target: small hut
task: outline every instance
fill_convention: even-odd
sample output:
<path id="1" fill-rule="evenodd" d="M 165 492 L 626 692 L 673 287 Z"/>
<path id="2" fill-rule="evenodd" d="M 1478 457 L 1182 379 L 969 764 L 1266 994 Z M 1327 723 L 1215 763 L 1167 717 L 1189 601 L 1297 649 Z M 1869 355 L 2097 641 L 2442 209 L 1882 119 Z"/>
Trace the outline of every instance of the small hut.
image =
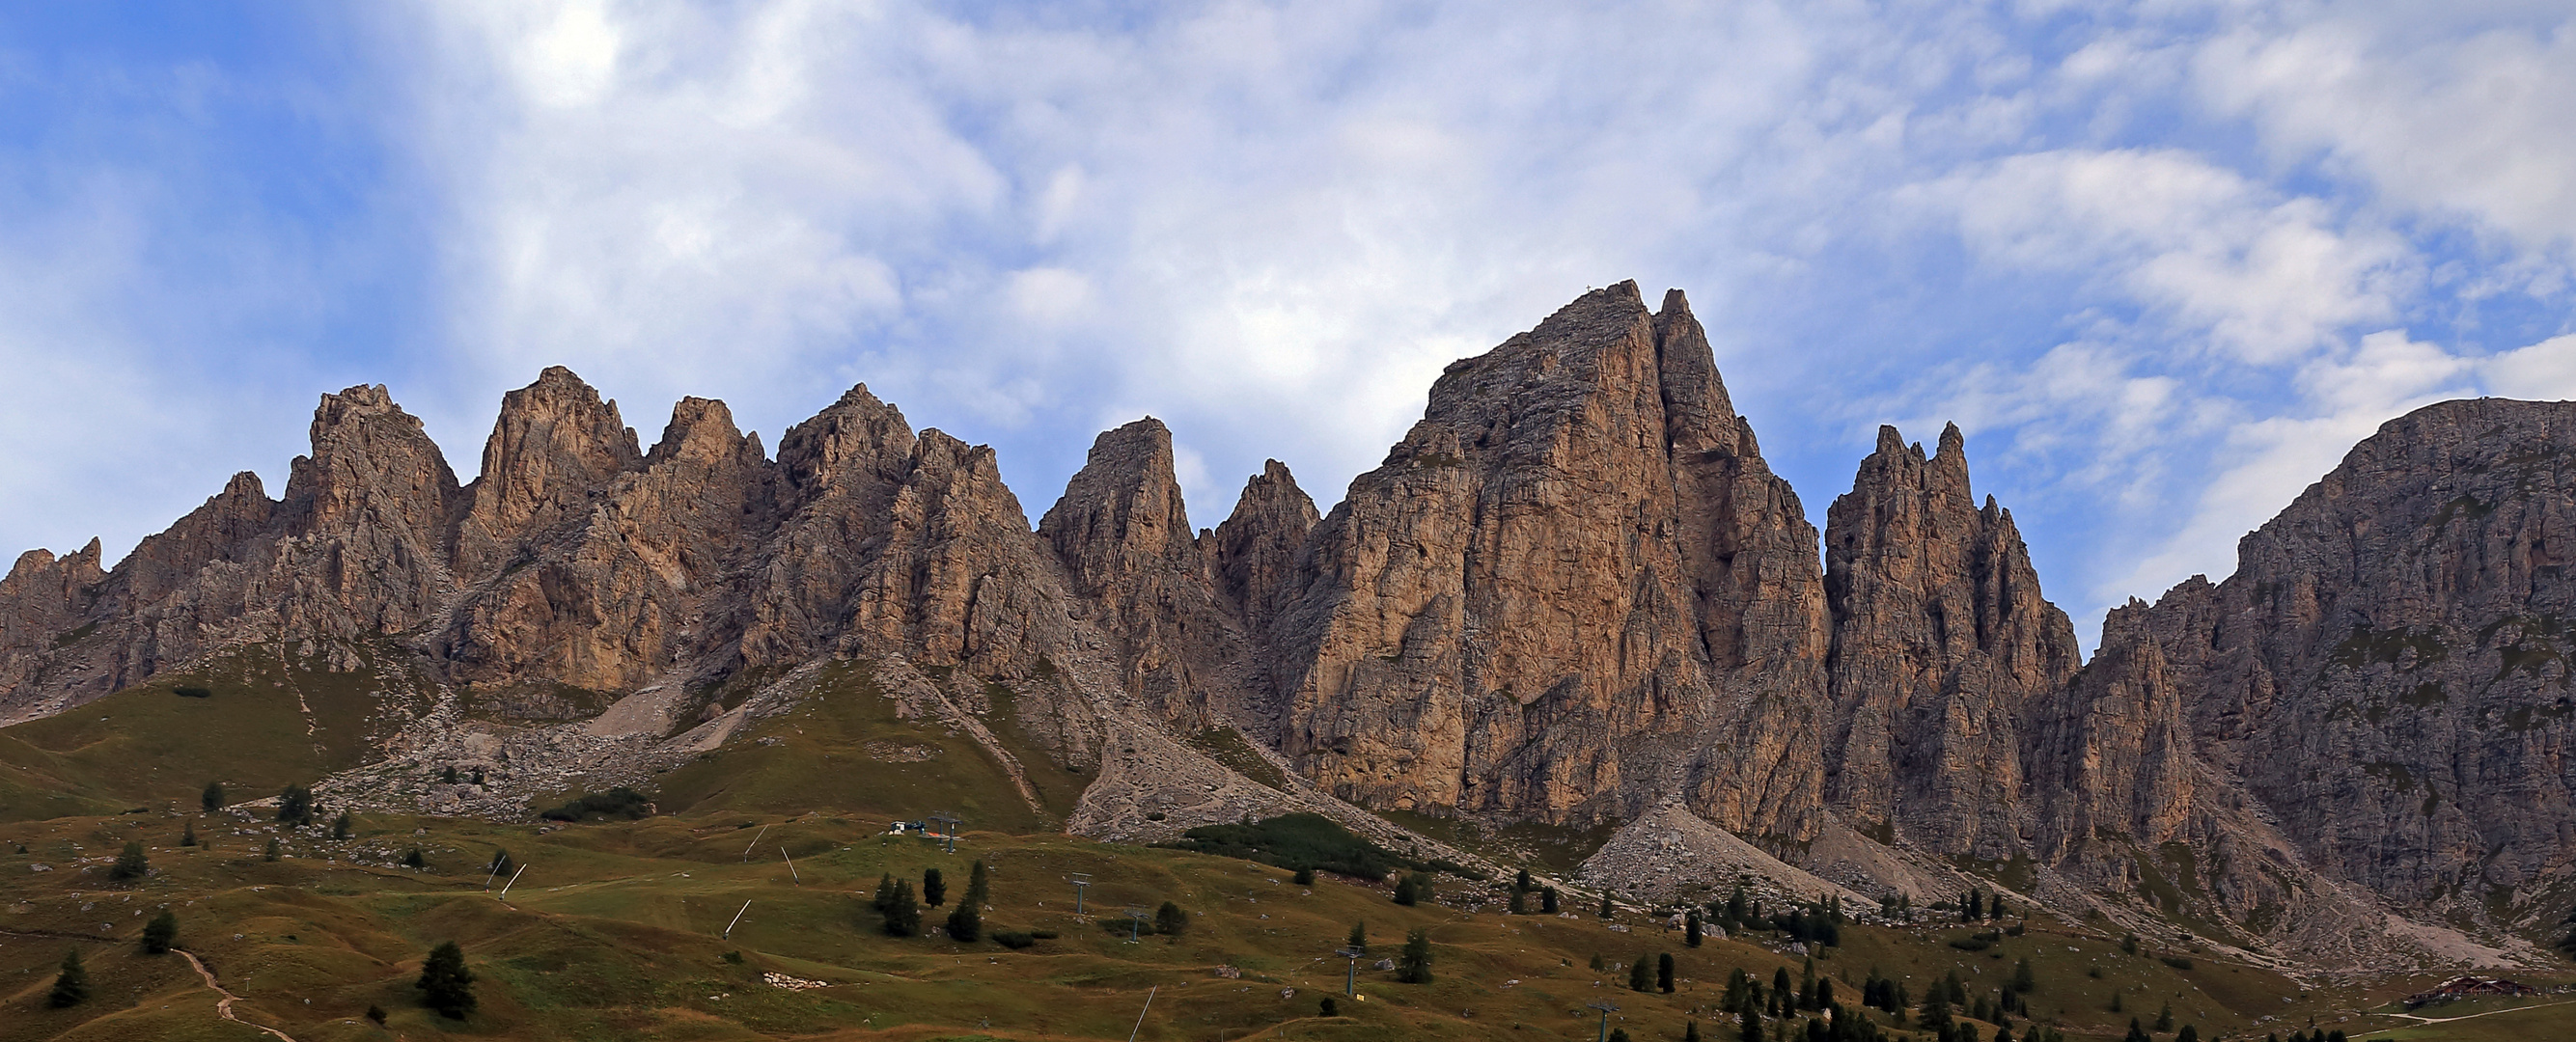
<path id="1" fill-rule="evenodd" d="M 2429 1004 L 2445 1003 L 2461 999 L 2492 996 L 2521 997 L 2537 994 L 2537 989 L 2508 980 L 2470 975 L 2462 975 L 2426 991 L 2407 997 L 2404 1001 L 2409 1010 Z"/>

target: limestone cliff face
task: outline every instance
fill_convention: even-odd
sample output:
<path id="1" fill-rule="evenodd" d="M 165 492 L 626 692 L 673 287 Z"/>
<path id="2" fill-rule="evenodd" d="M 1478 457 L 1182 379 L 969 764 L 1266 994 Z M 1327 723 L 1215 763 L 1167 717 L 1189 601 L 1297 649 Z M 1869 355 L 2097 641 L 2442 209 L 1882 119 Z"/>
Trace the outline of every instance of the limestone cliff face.
<path id="1" fill-rule="evenodd" d="M 2526 915 L 2536 893 L 2576 872 L 2576 851 L 2563 840 L 2576 825 L 2576 704 L 2569 686 L 2576 590 L 2566 571 L 2576 552 L 2576 404 L 2486 400 L 2443 402 L 2388 423 L 2282 513 L 2240 543 L 2238 571 L 2222 583 L 2186 582 L 2152 606 L 2124 609 L 2076 692 L 2178 690 L 2192 754 L 2271 814 L 2307 861 L 2326 876 L 2356 881 L 2404 906 L 2436 906 L 2466 917 Z M 2082 747 L 2140 746 L 2139 767 L 2069 780 L 2078 797 L 2146 841 L 2170 834 L 2180 805 L 2205 808 L 2213 799 L 2173 779 L 2177 753 L 2161 740 L 2134 741 L 2135 725 L 2107 720 L 2083 730 Z"/>
<path id="2" fill-rule="evenodd" d="M 1311 499 L 1298 487 L 1288 468 L 1277 460 L 1267 460 L 1263 473 L 1249 478 L 1231 515 L 1209 536 L 1216 586 L 1225 601 L 1255 635 L 1268 633 L 1280 609 L 1281 592 L 1295 584 L 1300 550 L 1320 517 Z"/>
<path id="3" fill-rule="evenodd" d="M 455 571 L 476 576 L 510 563 L 527 540 L 581 519 L 614 478 L 641 465 L 635 432 L 622 423 L 615 402 L 603 402 L 595 391 L 563 366 L 545 368 L 535 384 L 508 393 L 483 455 L 482 471 L 472 488 L 469 506 L 455 537 Z"/>
<path id="4" fill-rule="evenodd" d="M 2030 701 L 2065 685 L 2081 659 L 2069 618 L 2045 599 L 2011 516 L 1989 497 L 1981 508 L 1972 496 L 1962 436 L 1954 424 L 1944 430 L 1930 458 L 1891 427 L 1881 427 L 1876 451 L 1864 460 L 1851 490 L 1828 509 L 1825 583 L 1833 624 L 1828 666 L 1838 728 L 1828 772 L 1827 799 L 1862 831 L 1930 850 L 2008 861 L 2021 845 L 2017 806 L 2023 785 L 2020 722 Z"/>
<path id="5" fill-rule="evenodd" d="M 459 679 L 507 682 L 534 678 L 602 691 L 640 686 L 697 654 L 722 646 L 734 579 L 754 538 L 774 522 L 773 475 L 757 439 L 739 432 L 722 402 L 683 398 L 650 455 L 632 453 L 632 436 L 568 372 L 557 369 L 506 404 L 460 534 L 458 557 L 486 561 L 485 573 L 451 611 L 440 654 Z M 588 425 L 541 424 L 525 413 L 559 414 L 563 398 L 580 404 Z M 486 493 L 486 483 L 515 485 L 516 491 Z M 530 401 L 541 388 L 558 396 L 556 402 Z"/>
<path id="6" fill-rule="evenodd" d="M 1199 539 L 1192 532 L 1174 469 L 1170 432 L 1150 417 L 1101 434 L 1063 496 L 1041 521 L 1037 530 L 1065 568 L 1080 614 L 1115 640 L 1125 689 L 1153 705 L 1168 723 L 1194 730 L 1255 715 L 1245 700 L 1253 657 L 1238 616 L 1221 602 Z"/>
<path id="7" fill-rule="evenodd" d="M 1703 336 L 1676 296 L 1660 325 L 1630 282 L 1589 294 L 1487 354 L 1451 365 L 1432 391 L 1424 420 L 1309 534 L 1303 579 L 1278 619 L 1286 753 L 1337 794 L 1371 805 L 1582 822 L 1632 814 L 1659 793 L 1684 792 L 1726 826 L 1793 836 L 1814 827 L 1820 781 L 1813 715 L 1822 704 L 1822 599 L 1813 538 L 1786 487 L 1769 474 L 1719 388 Z"/>
<path id="8" fill-rule="evenodd" d="M 21 555 L 0 584 L 0 691 L 42 685 L 49 679 L 48 660 L 61 648 L 86 636 L 79 629 L 104 577 L 98 540 L 93 539 L 84 549 L 59 559 L 47 550 L 31 550 Z"/>

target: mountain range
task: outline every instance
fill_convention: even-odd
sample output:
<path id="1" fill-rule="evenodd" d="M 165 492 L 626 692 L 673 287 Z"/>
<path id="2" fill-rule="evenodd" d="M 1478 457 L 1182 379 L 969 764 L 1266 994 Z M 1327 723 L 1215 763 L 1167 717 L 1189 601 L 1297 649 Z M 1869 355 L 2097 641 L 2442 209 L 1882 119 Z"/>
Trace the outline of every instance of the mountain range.
<path id="1" fill-rule="evenodd" d="M 1887 427 L 1817 528 L 1730 401 L 1705 334 L 1678 290 L 1653 307 L 1627 282 L 1582 295 L 1531 329 L 1442 373 L 1421 419 L 1326 512 L 1272 461 L 1214 528 L 1194 528 L 1175 477 L 1170 431 L 1150 417 L 1106 432 L 1034 530 L 989 449 L 910 424 L 861 385 L 766 448 L 714 400 L 683 398 L 649 449 L 613 403 L 561 367 L 508 394 L 470 484 L 381 385 L 324 395 L 280 498 L 248 472 L 109 568 L 99 549 L 24 553 L 0 584 L 0 724 L 42 719 L 226 656 L 264 655 L 359 680 L 365 752 L 320 786 L 343 801 L 434 812 L 527 816 L 533 794 L 650 781 L 807 697 L 830 669 L 863 663 L 902 717 L 936 720 L 982 744 L 1049 823 L 1083 835 L 1148 840 L 1251 814 L 1316 808 L 1383 836 L 1552 837 L 1586 847 L 1585 884 L 1646 898 L 1726 886 L 1743 876 L 1874 900 L 1941 899 L 1980 886 L 2063 912 L 2309 966 L 2529 961 L 2576 900 L 2576 698 L 2569 661 L 2576 604 L 2576 403 L 2453 400 L 2390 421 L 2240 545 L 2236 571 L 2113 610 L 2088 661 L 2066 614 L 2047 600 L 2010 509 L 1973 492 L 1964 438 L 1954 425 L 1924 446 Z M 486 782 L 430 781 L 430 766 L 461 763 Z"/>

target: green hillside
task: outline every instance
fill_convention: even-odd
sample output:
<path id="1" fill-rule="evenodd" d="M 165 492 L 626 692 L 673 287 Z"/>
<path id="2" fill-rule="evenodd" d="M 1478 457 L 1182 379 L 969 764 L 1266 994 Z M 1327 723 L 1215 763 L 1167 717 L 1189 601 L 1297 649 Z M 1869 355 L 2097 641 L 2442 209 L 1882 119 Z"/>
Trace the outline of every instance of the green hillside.
<path id="1" fill-rule="evenodd" d="M 954 855 L 925 840 L 882 836 L 883 819 L 833 813 L 759 814 L 731 810 L 562 828 L 368 816 L 348 842 L 288 834 L 280 861 L 262 858 L 271 825 L 243 812 L 201 817 L 165 812 L 0 824 L 0 1037 L 254 1037 L 213 1018 L 212 992 L 174 956 L 133 955 L 142 926 L 163 907 L 179 915 L 181 946 L 205 959 L 244 1017 L 299 1039 L 878 1037 L 904 1039 L 1125 1038 L 1152 990 L 1140 1039 L 1196 1039 L 1276 1030 L 1296 1039 L 1592 1038 L 1600 1026 L 1590 1003 L 1608 999 L 1632 1039 L 1677 1039 L 1693 1018 L 1709 1039 L 1738 1037 L 1714 1008 L 1729 970 L 1802 972 L 1774 934 L 1689 948 L 1656 920 L 1622 917 L 1502 915 L 1499 886 L 1442 877 L 1441 901 L 1402 908 L 1379 886 L 1328 875 L 1309 889 L 1278 867 L 1173 850 L 1104 844 L 1044 833 L 971 832 Z M 1848 1002 L 1873 970 L 1904 982 L 1918 999 L 1935 979 L 1956 971 L 1976 995 L 1992 995 L 2024 957 L 2037 982 L 2015 1037 L 2035 1018 L 2081 1038 L 2118 1038 L 2128 1019 L 2166 1005 L 2205 1037 L 2247 1038 L 2315 1016 L 2332 1023 L 2385 997 L 2306 989 L 2269 971 L 2201 958 L 2185 971 L 2068 924 L 2040 922 L 1975 953 L 1947 944 L 1967 929 L 1848 927 L 1816 965 Z M 941 868 L 956 901 L 977 858 L 993 870 L 986 929 L 1053 931 L 1028 949 L 884 935 L 869 899 L 882 873 L 918 882 L 924 868 Z M 1363 964 L 1356 998 L 1323 1019 L 1318 1000 L 1340 991 L 1346 961 L 1328 954 L 1364 919 L 1377 957 L 1394 955 L 1409 929 L 1426 928 L 1435 946 L 1434 983 L 1404 984 Z M 452 938 L 480 977 L 481 1009 L 465 1022 L 444 1021 L 422 1007 L 412 982 L 429 947 Z M 1185 934 L 1127 943 L 1123 910 L 1170 901 L 1194 914 Z M 64 1011 L 44 1005 L 55 967 L 70 948 L 89 959 L 95 999 Z M 1672 952 L 1681 978 L 1671 995 L 1628 991 L 1625 962 Z M 108 863 L 128 838 L 145 842 L 155 871 L 137 884 L 109 884 Z M 486 868 L 504 847 L 524 869 L 505 901 L 485 889 Z M 1091 874 L 1085 918 L 1074 915 L 1071 873 Z M 765 971 L 823 984 L 798 990 L 764 984 Z M 2534 1010 L 2548 1030 L 2576 1029 L 2576 1018 Z M 415 846 L 427 856 L 422 872 L 391 864 Z M 190 820 L 210 847 L 175 845 Z M 389 1013 L 384 1029 L 364 1019 L 370 1005 Z"/>
<path id="2" fill-rule="evenodd" d="M 343 673 L 274 645 L 251 645 L 214 657 L 190 672 L 161 674 L 151 681 L 56 716 L 0 729 L 0 820 L 23 820 L 192 802 L 208 781 L 221 781 L 236 798 L 274 794 L 288 784 L 307 784 L 363 761 L 370 749 L 369 732 L 381 692 L 392 690 L 369 649 L 356 649 L 366 667 Z"/>

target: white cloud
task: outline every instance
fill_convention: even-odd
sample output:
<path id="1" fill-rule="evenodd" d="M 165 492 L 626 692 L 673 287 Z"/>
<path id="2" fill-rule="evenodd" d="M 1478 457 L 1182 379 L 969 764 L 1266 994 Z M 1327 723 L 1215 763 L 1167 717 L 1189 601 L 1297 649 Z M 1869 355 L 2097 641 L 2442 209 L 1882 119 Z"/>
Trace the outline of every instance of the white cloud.
<path id="1" fill-rule="evenodd" d="M 2539 5 L 2520 12 L 2492 5 L 2363 6 L 2301 10 L 2295 19 L 2253 18 L 2201 46 L 2194 65 L 2200 89 L 2219 112 L 2249 118 L 2279 156 L 2294 161 L 2319 154 L 2338 172 L 2372 185 L 2402 210 L 2465 218 L 2487 233 L 2527 247 L 2565 247 L 2576 235 L 2576 105 L 2576 39 L 2564 5 Z"/>
<path id="2" fill-rule="evenodd" d="M 2180 528 L 2153 547 L 2104 591 L 2114 601 L 2120 591 L 2161 591 L 2197 572 L 2223 579 L 2234 558 L 2212 561 L 2212 547 L 2229 546 L 2285 508 L 2297 494 L 2323 476 L 2357 443 L 2389 419 L 2434 402 L 2473 394 L 2474 361 L 2454 356 L 2438 346 L 2413 340 L 2400 330 L 2365 335 L 2351 350 L 2308 363 L 2297 374 L 2298 403 L 2288 408 L 2246 418 L 2228 431 L 2219 460 L 2229 460 L 2186 488 L 2198 488 Z"/>
<path id="3" fill-rule="evenodd" d="M 1929 195 L 1956 210 L 1965 237 L 1992 259 L 2015 265 L 2098 272 L 2134 301 L 2169 313 L 2183 329 L 2203 331 L 2215 345 L 2249 363 L 2292 361 L 2334 341 L 2340 331 L 2360 323 L 2389 320 L 2412 273 L 2413 257 L 2403 240 L 2382 228 L 2338 228 L 2322 201 L 2284 197 L 2242 176 L 2181 150 L 2066 150 L 2014 156 L 1939 184 Z"/>
<path id="4" fill-rule="evenodd" d="M 2479 365 L 2481 381 L 2485 389 L 2494 396 L 2531 400 L 2576 400 L 2576 334 L 2557 337 L 2486 359 Z"/>

